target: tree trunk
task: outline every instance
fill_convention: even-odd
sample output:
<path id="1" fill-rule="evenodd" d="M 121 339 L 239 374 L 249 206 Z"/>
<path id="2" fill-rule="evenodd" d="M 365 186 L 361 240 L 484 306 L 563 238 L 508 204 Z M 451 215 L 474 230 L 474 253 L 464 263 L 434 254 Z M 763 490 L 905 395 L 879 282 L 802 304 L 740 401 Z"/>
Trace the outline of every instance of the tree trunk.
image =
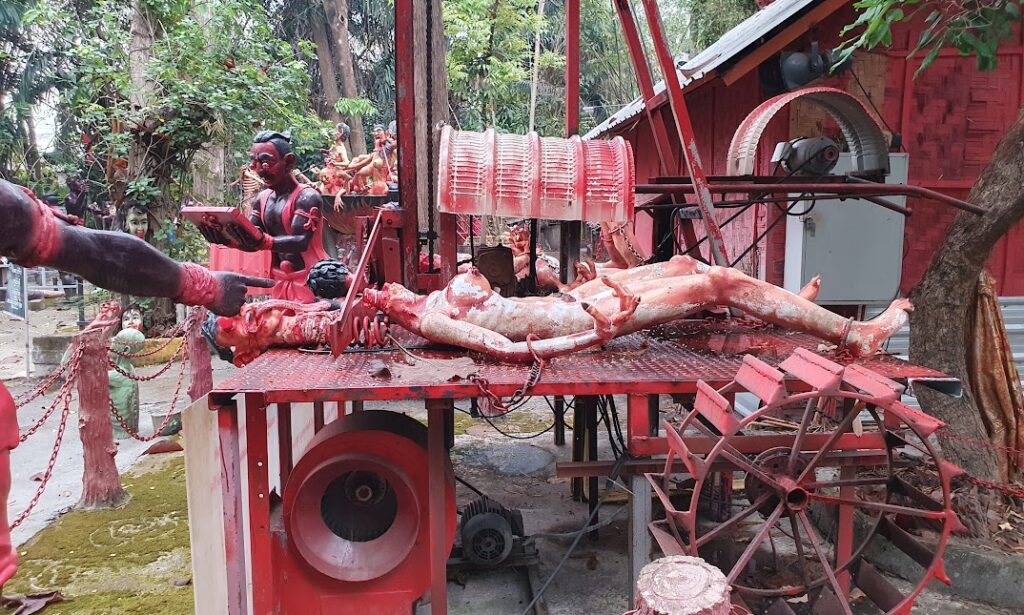
<path id="1" fill-rule="evenodd" d="M 113 438 L 113 432 L 109 407 L 109 382 L 104 330 L 95 330 L 79 334 L 77 342 L 85 345 L 85 351 L 82 356 L 78 380 L 79 404 L 79 428 L 84 454 L 83 489 L 78 507 L 90 509 L 117 507 L 125 503 L 129 497 L 121 485 L 115 459 L 117 448 Z"/>
<path id="2" fill-rule="evenodd" d="M 311 24 L 311 34 L 315 45 L 325 101 L 325 115 L 336 123 L 341 121 L 341 116 L 335 109 L 335 105 L 340 98 L 334 61 L 325 24 L 320 19 L 314 19 Z"/>
<path id="3" fill-rule="evenodd" d="M 918 400 L 927 412 L 946 422 L 951 432 L 972 438 L 989 440 L 967 378 L 966 351 L 967 336 L 972 334 L 968 327 L 968 312 L 973 307 L 977 283 L 994 246 L 1024 215 L 1024 117 L 1023 111 L 1008 129 L 987 166 L 972 189 L 968 200 L 988 210 L 982 216 L 961 211 L 921 281 L 910 294 L 916 310 L 911 313 L 910 358 L 912 362 L 936 369 L 961 379 L 965 387 L 962 398 L 952 398 L 924 387 L 917 387 Z M 999 481 L 998 461 L 994 451 L 954 439 L 940 439 L 944 456 L 975 478 Z"/>
<path id="4" fill-rule="evenodd" d="M 359 98 L 348 30 L 348 0 L 322 0 L 325 13 L 335 40 L 335 55 L 337 66 L 341 79 L 341 95 L 346 98 Z M 361 117 L 351 116 L 347 119 L 351 129 L 350 142 L 353 155 L 360 155 L 366 153 L 366 139 Z"/>

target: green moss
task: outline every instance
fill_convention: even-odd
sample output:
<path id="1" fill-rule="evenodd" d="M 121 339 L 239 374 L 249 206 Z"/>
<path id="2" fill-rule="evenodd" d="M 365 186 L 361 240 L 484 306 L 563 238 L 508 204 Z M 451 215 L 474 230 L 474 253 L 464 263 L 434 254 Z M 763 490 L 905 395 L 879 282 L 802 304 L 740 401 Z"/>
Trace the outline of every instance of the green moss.
<path id="1" fill-rule="evenodd" d="M 131 496 L 129 503 L 117 509 L 93 511 L 76 510 L 65 514 L 20 548 L 21 560 L 18 573 L 5 589 L 8 593 L 30 593 L 58 589 L 70 600 L 48 608 L 46 612 L 83 614 L 116 613 L 192 613 L 192 587 L 175 587 L 175 582 L 190 578 L 191 568 L 183 456 L 165 455 L 158 458 L 149 458 L 132 474 L 123 475 L 122 481 Z"/>

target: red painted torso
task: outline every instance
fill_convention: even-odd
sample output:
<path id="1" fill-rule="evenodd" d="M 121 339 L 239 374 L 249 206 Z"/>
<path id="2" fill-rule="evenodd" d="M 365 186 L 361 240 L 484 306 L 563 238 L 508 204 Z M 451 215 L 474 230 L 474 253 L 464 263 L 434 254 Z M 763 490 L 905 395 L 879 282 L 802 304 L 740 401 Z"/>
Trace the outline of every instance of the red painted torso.
<path id="1" fill-rule="evenodd" d="M 13 449 L 19 444 L 19 429 L 17 420 L 16 407 L 13 399 L 4 385 L 0 382 L 0 449 Z"/>

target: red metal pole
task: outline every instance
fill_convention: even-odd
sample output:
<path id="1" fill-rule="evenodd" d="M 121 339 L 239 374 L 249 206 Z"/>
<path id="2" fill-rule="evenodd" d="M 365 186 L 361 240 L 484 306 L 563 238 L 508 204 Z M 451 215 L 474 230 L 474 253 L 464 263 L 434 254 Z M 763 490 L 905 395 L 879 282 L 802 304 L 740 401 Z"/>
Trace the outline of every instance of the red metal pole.
<path id="1" fill-rule="evenodd" d="M 567 0 L 566 7 L 566 66 L 565 70 L 566 90 L 566 136 L 572 136 L 578 134 L 579 128 L 580 104 L 580 0 Z"/>
<path id="2" fill-rule="evenodd" d="M 247 615 L 245 539 L 243 529 L 243 495 L 241 477 L 240 440 L 237 402 L 232 400 L 228 404 L 214 408 L 218 413 L 218 426 L 221 462 L 221 483 L 224 519 L 225 556 L 227 567 L 227 615 Z"/>
<path id="3" fill-rule="evenodd" d="M 394 0 L 395 44 L 396 120 L 401 143 L 398 153 L 399 204 L 404 211 L 402 230 L 403 234 L 402 267 L 405 285 L 415 287 L 417 280 L 419 244 L 418 237 L 418 183 L 416 159 L 416 125 L 414 36 L 416 23 L 424 23 L 416 18 L 413 0 Z"/>
<path id="4" fill-rule="evenodd" d="M 728 266 L 730 262 L 725 247 L 721 231 L 714 216 L 715 210 L 697 145 L 693 128 L 675 66 L 675 62 L 669 50 L 656 0 L 643 0 L 643 2 L 657 57 L 661 66 L 669 102 L 690 175 L 693 181 L 697 201 L 705 226 L 713 262 L 720 266 Z"/>
<path id="5" fill-rule="evenodd" d="M 246 393 L 245 398 L 245 438 L 248 473 L 248 487 L 247 494 L 250 524 L 249 528 L 253 610 L 255 614 L 270 613 L 274 611 L 274 578 L 271 560 L 270 509 L 270 496 L 268 466 L 268 436 L 267 403 L 264 395 L 260 393 Z"/>

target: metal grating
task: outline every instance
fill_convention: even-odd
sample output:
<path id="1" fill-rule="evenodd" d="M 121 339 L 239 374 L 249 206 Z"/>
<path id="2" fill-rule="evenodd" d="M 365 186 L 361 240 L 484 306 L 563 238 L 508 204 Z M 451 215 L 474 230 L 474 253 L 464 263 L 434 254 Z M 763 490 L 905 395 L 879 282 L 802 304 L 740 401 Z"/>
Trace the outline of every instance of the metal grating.
<path id="1" fill-rule="evenodd" d="M 754 328 L 726 321 L 694 321 L 616 339 L 600 350 L 551 359 L 533 393 L 537 395 L 569 395 L 682 393 L 695 391 L 698 379 L 720 386 L 732 380 L 746 354 L 752 354 L 774 366 L 783 360 L 798 346 L 816 351 L 821 341 L 810 336 L 768 328 Z M 401 352 L 347 352 L 336 359 L 329 355 L 290 350 L 271 350 L 215 387 L 215 400 L 241 392 L 266 392 L 269 402 L 338 399 L 377 399 L 382 400 L 477 397 L 480 391 L 469 381 L 446 382 L 426 369 L 411 378 L 384 378 L 371 375 L 402 360 Z M 506 396 L 524 384 L 530 366 L 498 363 L 482 355 L 470 353 L 479 366 L 478 375 L 488 381 L 495 394 Z M 895 380 L 945 378 L 940 372 L 910 365 L 893 357 L 881 356 L 857 363 Z M 449 350 L 419 350 L 415 353 L 426 358 L 444 359 L 465 356 L 464 352 Z"/>

